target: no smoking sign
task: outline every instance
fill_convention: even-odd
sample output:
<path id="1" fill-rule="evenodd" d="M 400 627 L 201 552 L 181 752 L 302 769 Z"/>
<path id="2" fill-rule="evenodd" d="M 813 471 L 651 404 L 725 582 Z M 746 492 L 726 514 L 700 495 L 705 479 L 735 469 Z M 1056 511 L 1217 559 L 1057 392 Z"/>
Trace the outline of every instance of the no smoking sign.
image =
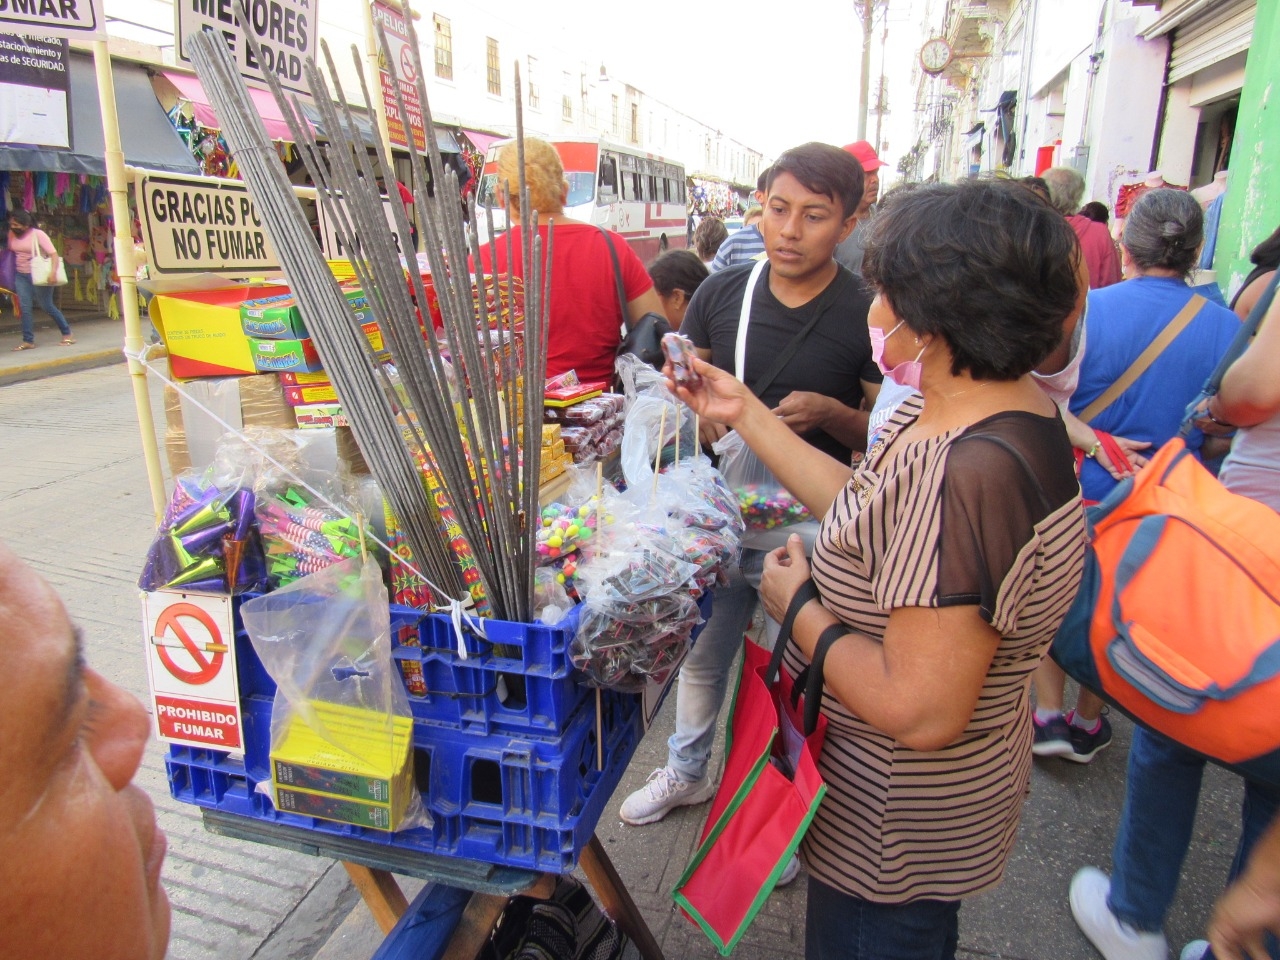
<path id="1" fill-rule="evenodd" d="M 157 736 L 162 740 L 187 745 L 237 751 L 243 750 L 238 687 L 235 666 L 233 617 L 230 598 L 154 591 L 143 595 L 144 627 L 148 669 Z"/>

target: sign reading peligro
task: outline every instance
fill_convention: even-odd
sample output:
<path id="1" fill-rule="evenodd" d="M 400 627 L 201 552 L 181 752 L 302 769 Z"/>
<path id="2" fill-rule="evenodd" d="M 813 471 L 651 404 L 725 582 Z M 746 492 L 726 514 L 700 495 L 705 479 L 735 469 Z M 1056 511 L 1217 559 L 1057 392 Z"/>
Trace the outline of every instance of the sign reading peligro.
<path id="1" fill-rule="evenodd" d="M 204 272 L 242 274 L 279 270 L 279 262 L 261 217 L 245 186 L 238 181 L 164 175 L 147 175 L 137 185 L 137 205 L 152 270 L 160 274 Z"/>
<path id="2" fill-rule="evenodd" d="M 0 0 L 0 33 L 14 33 L 47 38 L 66 38 L 86 40 L 107 40 L 101 0 Z"/>
<path id="3" fill-rule="evenodd" d="M 373 20 L 384 27 L 389 54 L 394 60 L 401 93 L 408 116 L 409 133 L 406 133 L 404 119 L 400 115 L 390 72 L 381 61 L 379 72 L 381 89 L 386 113 L 389 139 L 396 146 L 409 147 L 408 135 L 412 136 L 414 149 L 421 153 L 426 153 L 425 129 L 421 106 L 418 98 L 416 68 L 409 41 L 409 30 L 404 14 L 385 4 L 374 2 L 372 6 Z"/>
<path id="4" fill-rule="evenodd" d="M 193 32 L 203 30 L 222 34 L 232 52 L 240 74 L 245 80 L 266 87 L 265 74 L 274 74 L 285 89 L 304 96 L 310 95 L 303 71 L 305 57 L 317 55 L 318 17 L 317 0 L 244 0 L 251 30 L 264 49 L 261 63 L 245 43 L 238 26 L 238 0 L 175 0 L 177 56 L 184 63 L 191 63 L 186 38 Z"/>

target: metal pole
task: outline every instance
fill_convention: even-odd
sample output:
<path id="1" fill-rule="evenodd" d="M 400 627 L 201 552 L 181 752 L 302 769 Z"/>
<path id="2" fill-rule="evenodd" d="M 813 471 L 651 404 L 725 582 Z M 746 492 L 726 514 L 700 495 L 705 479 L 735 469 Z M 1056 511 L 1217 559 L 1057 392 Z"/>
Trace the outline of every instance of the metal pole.
<path id="1" fill-rule="evenodd" d="M 387 157 L 392 158 L 392 144 L 390 140 L 388 121 L 379 60 L 379 54 L 372 9 L 373 5 L 372 0 L 366 0 L 362 5 L 364 13 L 366 46 L 367 84 L 370 89 L 376 91 L 376 95 L 372 98 L 380 139 Z M 408 133 L 408 117 L 403 117 L 402 122 L 404 128 Z M 394 0 L 387 0 L 389 6 L 401 6 Z M 395 184 L 388 184 L 389 191 Z"/>
<path id="2" fill-rule="evenodd" d="M 167 499 L 158 445 L 149 396 L 146 369 L 134 358 L 144 347 L 137 301 L 136 274 L 132 226 L 127 194 L 129 178 L 124 165 L 110 57 L 106 41 L 94 41 L 92 45 L 104 138 L 106 174 L 114 224 L 114 245 L 124 325 L 124 349 L 127 356 L 150 491 L 157 524 L 161 521 Z"/>
<path id="3" fill-rule="evenodd" d="M 862 27 L 862 49 L 857 126 L 857 140 L 866 140 L 868 108 L 869 104 L 869 91 L 872 44 L 872 29 L 873 0 L 858 0 L 858 10 Z"/>

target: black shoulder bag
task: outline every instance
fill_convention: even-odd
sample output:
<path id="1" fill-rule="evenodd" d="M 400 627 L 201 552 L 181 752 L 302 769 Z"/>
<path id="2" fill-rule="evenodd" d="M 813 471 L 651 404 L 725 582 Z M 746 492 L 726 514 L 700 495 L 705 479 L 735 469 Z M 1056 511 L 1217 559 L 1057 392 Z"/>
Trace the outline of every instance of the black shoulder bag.
<path id="1" fill-rule="evenodd" d="M 665 316 L 649 311 L 633 324 L 628 321 L 627 303 L 618 256 L 608 232 L 603 227 L 598 227 L 604 237 L 612 262 L 622 320 L 627 332 L 616 351 L 616 355 L 632 354 L 656 369 L 661 369 L 666 361 L 661 344 L 663 335 L 673 331 Z"/>

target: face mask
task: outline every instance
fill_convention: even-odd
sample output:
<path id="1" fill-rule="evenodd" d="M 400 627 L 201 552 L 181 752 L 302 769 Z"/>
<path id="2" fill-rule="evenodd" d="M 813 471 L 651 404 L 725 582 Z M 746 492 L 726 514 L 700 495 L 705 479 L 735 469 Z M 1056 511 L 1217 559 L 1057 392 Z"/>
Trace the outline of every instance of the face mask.
<path id="1" fill-rule="evenodd" d="M 868 327 L 872 350 L 872 358 L 885 375 L 896 384 L 916 390 L 920 390 L 920 382 L 922 371 L 920 360 L 925 348 L 923 348 L 914 360 L 901 363 L 892 368 L 887 368 L 883 362 L 883 355 L 887 339 L 903 326 L 906 321 L 902 321 L 887 333 L 876 327 Z"/>

